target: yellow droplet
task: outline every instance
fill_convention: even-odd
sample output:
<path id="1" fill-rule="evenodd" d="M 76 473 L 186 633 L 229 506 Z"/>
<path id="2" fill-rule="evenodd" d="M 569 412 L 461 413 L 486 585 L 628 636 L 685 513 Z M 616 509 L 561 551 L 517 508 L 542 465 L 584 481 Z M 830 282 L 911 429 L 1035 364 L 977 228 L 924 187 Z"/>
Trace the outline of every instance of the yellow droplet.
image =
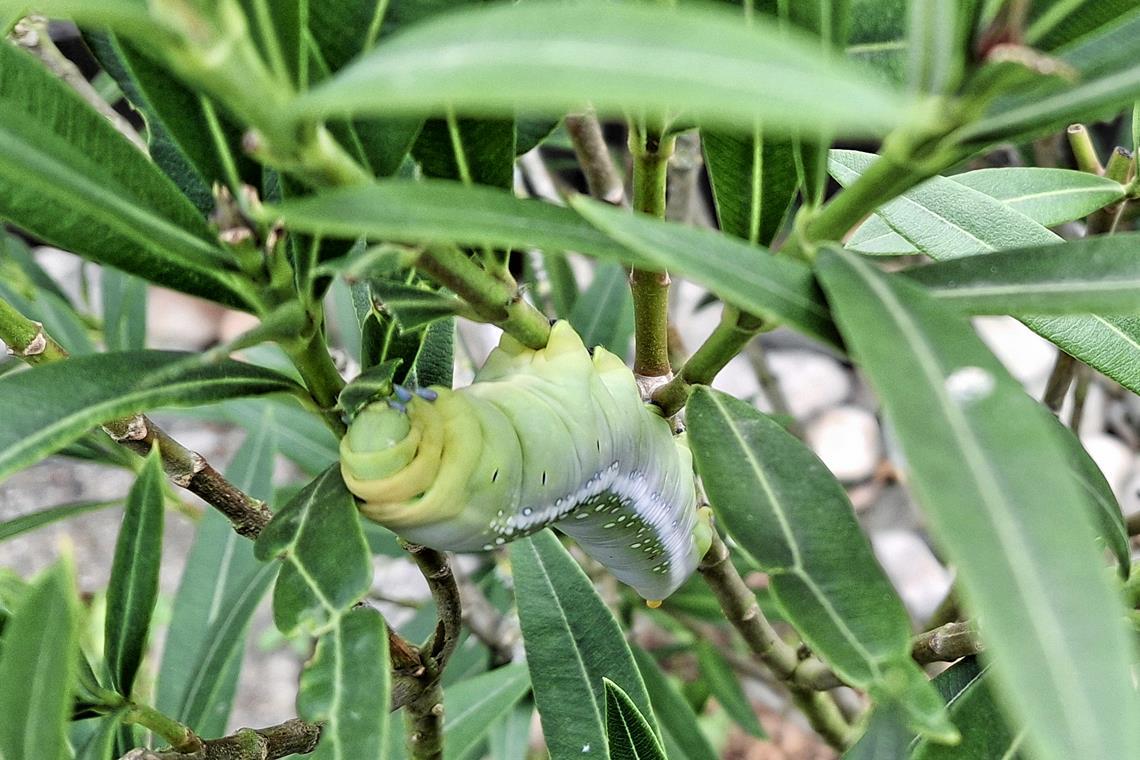
<path id="1" fill-rule="evenodd" d="M 662 600 L 646 600 L 646 605 L 651 609 L 655 609 L 659 608 L 662 604 Z"/>

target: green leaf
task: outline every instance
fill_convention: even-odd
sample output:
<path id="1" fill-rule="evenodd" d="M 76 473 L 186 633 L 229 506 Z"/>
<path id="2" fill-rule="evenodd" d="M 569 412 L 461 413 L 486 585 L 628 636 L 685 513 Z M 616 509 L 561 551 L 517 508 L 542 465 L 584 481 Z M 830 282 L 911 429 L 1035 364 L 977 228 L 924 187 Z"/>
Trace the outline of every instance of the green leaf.
<path id="1" fill-rule="evenodd" d="M 26 594 L 12 618 L 5 627 L 3 651 L 0 657 L 0 716 L 0 756 L 7 760 L 64 760 L 71 757 L 66 738 L 66 728 L 69 718 L 79 653 L 78 642 L 79 611 L 71 568 L 66 559 L 44 573 Z"/>
<path id="2" fill-rule="evenodd" d="M 1052 50 L 1085 36 L 1091 36 L 1105 27 L 1117 23 L 1127 13 L 1135 13 L 1137 9 L 1132 0 L 1100 0 L 1096 2 L 1077 0 L 1040 0 L 1030 6 L 1029 23 L 1025 31 L 1025 38 L 1027 43 L 1044 50 Z"/>
<path id="3" fill-rule="evenodd" d="M 1125 188 L 1113 180 L 1090 173 L 1065 169 L 1030 167 L 1005 167 L 970 171 L 948 177 L 954 181 L 997 199 L 1044 226 L 1050 227 L 1081 218 L 1124 197 Z"/>
<path id="4" fill-rule="evenodd" d="M 647 721 L 627 694 L 611 680 L 604 678 L 605 696 L 606 729 L 609 745 L 609 757 L 613 760 L 667 760 L 657 737 Z"/>
<path id="5" fill-rule="evenodd" d="M 758 118 L 774 130 L 830 128 L 845 134 L 879 134 L 906 119 L 906 100 L 873 82 L 852 65 L 824 60 L 809 43 L 782 35 L 773 23 L 742 27 L 736 14 L 709 7 L 658 8 L 631 4 L 529 2 L 520 6 L 478 7 L 435 18 L 403 31 L 295 102 L 298 118 L 353 113 L 437 115 L 449 108 L 461 116 L 510 117 L 517 111 L 555 117 L 590 102 L 602 113 L 673 110 L 712 125 L 750 129 Z"/>
<path id="6" fill-rule="evenodd" d="M 267 409 L 271 410 L 271 421 L 278 451 L 296 464 L 308 475 L 316 476 L 339 458 L 338 442 L 335 436 L 316 414 L 302 408 L 291 398 L 273 399 L 238 399 L 227 401 L 213 408 L 223 418 L 252 432 L 260 426 Z"/>
<path id="7" fill-rule="evenodd" d="M 104 638 L 105 658 L 112 688 L 122 695 L 130 696 L 139 665 L 146 650 L 150 623 L 158 593 L 159 570 L 161 566 L 164 513 L 164 474 L 159 450 L 156 446 L 146 458 L 144 465 L 128 495 L 115 551 L 108 588 Z"/>
<path id="8" fill-rule="evenodd" d="M 77 749 L 74 760 L 109 760 L 114 757 L 113 753 L 115 739 L 120 730 L 126 710 L 121 710 L 96 719 L 98 724 L 85 743 Z"/>
<path id="9" fill-rule="evenodd" d="M 908 3 L 904 0 L 851 0 L 850 22 L 851 27 L 846 48 L 847 56 L 876 70 L 886 83 L 900 84 L 906 81 L 906 63 L 909 52 L 907 48 L 906 20 Z"/>
<path id="10" fill-rule="evenodd" d="M 622 685 L 644 716 L 652 716 L 649 699 L 621 628 L 593 588 L 591 581 L 549 530 L 510 544 L 510 556 L 514 575 L 517 604 L 531 678 L 548 748 L 553 758 L 608 758 L 605 729 L 603 678 L 609 678 Z"/>
<path id="11" fill-rule="evenodd" d="M 896 232 L 938 261 L 1007 248 L 1038 247 L 1061 242 L 1060 238 L 1016 211 L 984 194 L 942 177 L 935 177 L 880 207 L 877 211 Z M 1054 317 L 1019 316 L 1027 326 L 1068 353 L 1093 367 L 1135 392 L 1140 392 L 1140 318 L 1128 316 L 1107 316 L 1095 314 Z M 844 185 L 862 173 L 876 157 L 854 151 L 833 151 L 831 167 L 837 180 Z"/>
<path id="12" fill-rule="evenodd" d="M 120 500 L 97 502 L 78 502 L 61 505 L 42 510 L 21 515 L 0 523 L 0 542 L 26 532 L 32 531 L 49 524 L 93 511 L 103 509 L 120 504 Z"/>
<path id="13" fill-rule="evenodd" d="M 394 378 L 400 362 L 396 360 L 389 360 L 366 370 L 346 385 L 338 397 L 338 405 L 347 413 L 352 415 L 366 405 L 374 401 L 391 395 L 393 391 Z"/>
<path id="14" fill-rule="evenodd" d="M 529 701 L 517 704 L 507 715 L 491 728 L 488 741 L 491 757 L 497 760 L 527 760 L 529 749 L 529 736 L 534 710 Z"/>
<path id="15" fill-rule="evenodd" d="M 1081 314 L 1096 310 L 1107 313 L 1140 313 L 1140 233 L 1088 238 L 1027 248 L 976 255 L 913 268 L 907 271 L 908 276 L 931 291 L 932 295 L 959 310 L 973 314 Z"/>
<path id="16" fill-rule="evenodd" d="M 110 268 L 102 268 L 101 277 L 103 312 L 103 335 L 105 347 L 109 351 L 139 350 L 145 348 L 147 319 L 147 287 L 144 281 Z"/>
<path id="17" fill-rule="evenodd" d="M 1084 498 L 1068 472 L 1062 448 L 1034 402 L 987 351 L 965 320 L 901 278 L 885 276 L 860 259 L 831 250 L 820 255 L 817 270 L 851 351 L 876 390 L 908 462 L 909 481 L 939 544 L 958 569 L 958 580 L 968 604 L 983 623 L 983 634 L 993 661 L 1003 704 L 1029 727 L 1029 745 L 1041 760 L 1081 757 L 1129 757 L 1137 753 L 1140 725 L 1129 670 L 1133 650 L 1121 622 L 1122 605 L 1104 576 L 1088 513 L 1078 507 Z"/>
<path id="18" fill-rule="evenodd" d="M 697 641 L 696 651 L 704 683 L 725 712 L 747 733 L 761 739 L 767 738 L 767 734 L 762 727 L 752 706 L 745 694 L 735 673 L 721 654 L 707 642 Z"/>
<path id="19" fill-rule="evenodd" d="M 722 393 L 699 386 L 687 404 L 688 429 L 695 463 L 715 512 L 742 549 L 770 576 L 770 591 L 807 644 L 849 684 L 870 690 L 878 699 L 899 700 L 915 728 L 944 740 L 955 736 L 925 678 L 910 657 L 910 618 L 880 566 L 857 522 L 845 491 L 809 448 L 751 405 Z"/>
<path id="20" fill-rule="evenodd" d="M 354 239 L 359 236 L 380 240 L 455 244 L 501 248 L 538 248 L 557 251 L 570 250 L 622 260 L 634 255 L 591 226 L 572 210 L 539 201 L 521 199 L 501 190 L 480 186 L 465 187 L 461 183 L 439 180 L 417 182 L 390 180 L 327 192 L 309 198 L 294 200 L 268 210 L 268 216 L 281 219 L 295 231 Z"/>
<path id="21" fill-rule="evenodd" d="M 793 143 L 766 136 L 758 126 L 750 136 L 702 130 L 701 141 L 721 231 L 761 246 L 770 245 L 783 224 L 796 193 L 798 182 Z"/>
<path id="22" fill-rule="evenodd" d="M 276 563 L 260 564 L 254 559 L 252 543 L 237 534 L 221 514 L 210 509 L 199 524 L 173 604 L 173 611 L 157 679 L 156 707 L 165 714 L 177 718 L 204 736 L 218 736 L 225 733 L 244 653 L 245 640 L 250 621 L 278 570 Z M 273 497 L 272 479 L 276 446 L 276 409 L 264 409 L 224 473 L 230 482 L 247 494 L 265 501 Z"/>
<path id="23" fill-rule="evenodd" d="M 255 553 L 260 560 L 279 557 L 284 562 L 274 590 L 274 619 L 280 631 L 288 635 L 300 629 L 317 635 L 334 624 L 344 612 L 367 593 L 372 579 L 371 556 L 365 541 L 355 500 L 342 481 L 338 465 L 333 465 L 309 484 L 279 512 L 256 540 Z"/>
<path id="24" fill-rule="evenodd" d="M 0 428 L 0 480 L 62 448 L 99 424 L 156 407 L 202 404 L 234 397 L 301 391 L 297 385 L 282 375 L 259 367 L 230 360 L 206 364 L 193 354 L 175 352 L 143 351 L 91 355 L 40 365 L 29 370 L 0 377 L 0 417 L 6 422 Z"/>
<path id="25" fill-rule="evenodd" d="M 586 346 L 591 347 L 600 345 L 620 357 L 626 357 L 629 352 L 630 340 L 633 334 L 633 304 L 626 269 L 614 262 L 599 262 L 595 268 L 593 281 L 576 299 L 568 320 L 581 337 Z"/>
<path id="26" fill-rule="evenodd" d="M 0 45 L 0 104 L 6 116 L 0 126 L 0 216 L 50 243 L 156 283 L 248 311 L 255 302 L 255 294 L 238 273 L 234 262 L 215 245 L 210 231 L 197 210 L 151 162 L 65 84 L 24 53 L 7 44 Z"/>
<path id="27" fill-rule="evenodd" d="M 454 122 L 454 134 L 446 119 L 430 119 L 424 125 L 412 149 L 412 155 L 420 164 L 425 176 L 440 179 L 456 180 L 506 189 L 512 189 L 516 141 L 514 120 L 459 119 Z"/>
<path id="28" fill-rule="evenodd" d="M 369 282 L 369 287 L 375 306 L 393 318 L 401 331 L 412 332 L 419 330 L 436 321 L 454 315 L 463 309 L 465 305 L 460 299 L 429 288 L 383 279 L 374 279 Z"/>
<path id="29" fill-rule="evenodd" d="M 909 55 L 909 78 L 911 86 L 920 91 L 937 95 L 949 94 L 956 90 L 962 76 L 964 59 L 971 46 L 979 0 L 928 0 L 908 3 L 908 27 L 907 44 Z"/>
<path id="30" fill-rule="evenodd" d="M 990 670 L 978 668 L 971 658 L 961 664 L 971 666 L 972 676 L 949 698 L 947 705 L 952 719 L 962 733 L 962 742 L 954 747 L 936 745 L 920 740 L 911 755 L 912 760 L 989 760 L 993 758 L 1016 758 L 1024 754 L 1018 751 L 1025 739 L 1024 731 L 1011 732 L 1002 718 L 997 698 L 990 688 Z"/>
<path id="31" fill-rule="evenodd" d="M 238 0 L 245 11 L 249 32 L 259 48 L 261 56 L 280 77 L 303 89 L 307 76 L 304 67 L 305 49 L 302 43 L 304 33 L 307 28 L 308 0 Z"/>
<path id="32" fill-rule="evenodd" d="M 693 708 L 681 693 L 669 680 L 651 656 L 637 645 L 630 648 L 644 681 L 654 712 L 658 716 L 664 745 L 670 760 L 716 760 L 717 755 L 702 731 Z"/>
<path id="33" fill-rule="evenodd" d="M 201 95 L 192 91 L 168 71 L 129 42 L 107 32 L 85 30 L 83 37 L 104 70 L 112 76 L 133 108 L 141 115 L 145 123 L 148 147 L 153 161 L 195 205 L 202 214 L 209 214 L 215 206 L 211 186 L 214 181 L 225 182 L 228 178 L 227 162 L 232 160 L 240 179 L 255 185 L 259 183 L 260 168 L 245 156 L 241 148 L 241 129 L 231 123 Z M 211 123 L 216 120 L 216 136 Z"/>
<path id="34" fill-rule="evenodd" d="M 629 214 L 602 203 L 580 197 L 571 201 L 574 208 L 593 224 L 650 262 L 704 286 L 728 303 L 745 311 L 787 323 L 808 334 L 832 345 L 840 345 L 822 296 L 809 271 L 805 266 L 785 258 L 772 256 L 766 251 L 725 235 L 653 219 L 643 215 Z"/>
<path id="35" fill-rule="evenodd" d="M 331 627 L 318 641 L 315 653 L 302 672 L 297 702 L 299 714 L 306 720 L 323 723 L 320 741 L 312 756 L 316 760 L 354 760 L 358 758 L 382 758 L 386 747 L 389 718 L 391 683 L 387 631 L 383 617 L 375 609 L 360 607 L 345 612 L 334 620 Z"/>
<path id="36" fill-rule="evenodd" d="M 526 665 L 520 663 L 505 666 L 457 683 L 446 689 L 444 698 L 445 732 L 445 760 L 459 760 L 477 745 L 500 720 L 506 716 L 530 689 L 530 677 Z"/>

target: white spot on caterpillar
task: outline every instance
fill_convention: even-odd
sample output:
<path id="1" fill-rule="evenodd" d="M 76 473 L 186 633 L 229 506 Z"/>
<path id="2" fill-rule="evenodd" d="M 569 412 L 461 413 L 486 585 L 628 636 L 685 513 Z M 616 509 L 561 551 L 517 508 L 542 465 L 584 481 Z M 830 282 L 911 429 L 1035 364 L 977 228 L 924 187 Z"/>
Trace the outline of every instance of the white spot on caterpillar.
<path id="1" fill-rule="evenodd" d="M 986 370 L 976 366 L 966 366 L 954 371 L 945 380 L 944 387 L 951 398 L 960 404 L 965 404 L 980 400 L 990 395 L 994 390 L 996 382 L 992 374 Z"/>

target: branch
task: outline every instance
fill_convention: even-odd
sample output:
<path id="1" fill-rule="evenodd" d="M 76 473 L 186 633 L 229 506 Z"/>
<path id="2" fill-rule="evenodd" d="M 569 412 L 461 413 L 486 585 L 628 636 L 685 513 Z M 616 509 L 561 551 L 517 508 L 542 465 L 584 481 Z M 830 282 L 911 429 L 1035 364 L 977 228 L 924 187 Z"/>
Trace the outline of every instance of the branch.
<path id="1" fill-rule="evenodd" d="M 444 553 L 421 545 L 404 543 L 404 548 L 411 555 L 427 582 L 437 608 L 438 624 L 430 639 L 423 649 L 431 659 L 432 669 L 437 673 L 442 670 L 456 647 L 461 631 L 462 609 L 459 591 L 453 572 Z"/>
<path id="2" fill-rule="evenodd" d="M 796 650 L 781 638 L 761 610 L 753 592 L 745 583 L 731 562 L 728 549 L 718 533 L 714 531 L 711 547 L 700 564 L 699 570 L 716 597 L 727 619 L 742 637 L 749 648 L 788 688 L 794 701 L 814 728 L 829 744 L 838 749 L 847 747 L 853 738 L 853 731 L 831 696 L 801 683 L 804 673 L 800 672 L 801 662 Z"/>
<path id="3" fill-rule="evenodd" d="M 460 574 L 457 579 L 462 605 L 462 619 L 475 637 L 491 650 L 491 668 L 511 663 L 514 658 L 514 645 L 520 634 L 517 625 L 513 625 L 489 601 L 478 586 L 464 575 Z"/>
<path id="4" fill-rule="evenodd" d="M 437 682 L 422 692 L 408 707 L 405 718 L 409 751 L 413 760 L 443 760 L 443 724 L 444 712 L 442 691 Z"/>
<path id="5" fill-rule="evenodd" d="M 616 206 L 626 206 L 626 198 L 623 180 L 616 168 L 604 138 L 602 128 L 594 111 L 588 111 L 583 113 L 568 115 L 563 122 L 570 137 L 580 167 L 585 177 L 590 195 Z"/>
<path id="6" fill-rule="evenodd" d="M 630 271 L 630 283 L 634 309 L 635 335 L 634 373 L 638 376 L 656 378 L 670 375 L 672 370 L 669 360 L 668 344 L 669 276 L 667 272 L 635 268 Z M 633 210 L 661 219 L 665 218 L 668 162 L 674 150 L 676 137 L 664 136 L 657 130 L 642 131 L 636 125 L 630 125 L 629 144 L 634 163 L 633 182 Z"/>
<path id="7" fill-rule="evenodd" d="M 183 753 L 171 749 L 159 750 L 135 749 L 123 756 L 122 760 L 276 760 L 293 755 L 310 753 L 315 749 L 320 737 L 320 727 L 298 719 L 294 719 L 278 725 L 262 729 L 241 729 L 229 736 L 202 742 L 202 748 L 195 752 Z"/>

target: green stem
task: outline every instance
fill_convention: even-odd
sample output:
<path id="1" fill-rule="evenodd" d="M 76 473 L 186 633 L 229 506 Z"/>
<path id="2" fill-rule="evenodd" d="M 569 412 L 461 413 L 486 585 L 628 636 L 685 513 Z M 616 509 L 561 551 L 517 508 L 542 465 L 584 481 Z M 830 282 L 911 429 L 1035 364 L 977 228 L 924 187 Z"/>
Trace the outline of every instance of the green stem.
<path id="1" fill-rule="evenodd" d="M 422 691 L 407 707 L 406 714 L 407 737 L 408 749 L 413 760 L 443 760 L 443 693 L 437 681 Z"/>
<path id="2" fill-rule="evenodd" d="M 635 350 L 634 373 L 641 376 L 658 377 L 671 373 L 668 351 L 668 296 L 670 280 L 667 272 L 633 268 L 630 275 L 635 321 Z M 675 136 L 662 137 L 658 132 L 642 132 L 631 126 L 630 133 L 630 147 L 633 157 L 633 210 L 664 219 L 666 207 L 668 161 L 674 150 Z"/>
<path id="3" fill-rule="evenodd" d="M 0 297 L 0 341 L 6 344 L 13 355 L 32 365 L 59 360 L 67 357 L 67 351 L 43 331 L 43 325 L 28 318 L 18 311 L 5 300 Z"/>
<path id="4" fill-rule="evenodd" d="M 1076 123 L 1069 126 L 1065 132 L 1078 169 L 1084 172 L 1103 176 L 1104 171 L 1088 130 L 1083 124 Z"/>
<path id="5" fill-rule="evenodd" d="M 479 317 L 496 324 L 528 347 L 537 349 L 545 347 L 550 333 L 549 319 L 523 299 L 515 286 L 489 274 L 456 247 L 438 246 L 426 250 L 419 255 L 415 265 L 468 302 Z"/>
<path id="6" fill-rule="evenodd" d="M 194 754 L 203 750 L 203 742 L 190 728 L 147 705 L 131 703 L 124 716 L 124 722 L 140 725 L 160 736 L 176 751 L 185 754 Z"/>
<path id="7" fill-rule="evenodd" d="M 710 384 L 715 377 L 764 327 L 764 320 L 725 304 L 720 322 L 709 337 L 688 359 L 674 378 L 653 393 L 652 402 L 661 408 L 665 416 L 672 416 L 685 404 L 693 385 Z"/>
<path id="8" fill-rule="evenodd" d="M 347 430 L 343 420 L 336 410 L 339 395 L 345 384 L 328 351 L 321 326 L 323 319 L 318 306 L 318 314 L 313 316 L 312 334 L 308 339 L 290 345 L 282 344 L 302 378 L 313 399 L 317 404 L 326 423 L 340 438 Z"/>

